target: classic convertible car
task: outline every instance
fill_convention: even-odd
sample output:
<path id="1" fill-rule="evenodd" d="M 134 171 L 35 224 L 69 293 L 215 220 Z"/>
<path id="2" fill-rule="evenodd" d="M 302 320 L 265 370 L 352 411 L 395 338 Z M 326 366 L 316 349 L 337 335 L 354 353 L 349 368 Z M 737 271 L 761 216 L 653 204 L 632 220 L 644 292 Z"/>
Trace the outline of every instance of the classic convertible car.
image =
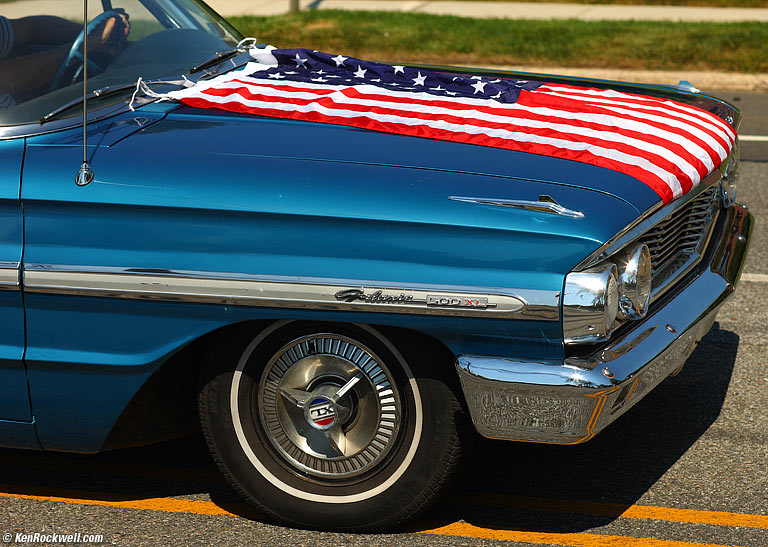
<path id="1" fill-rule="evenodd" d="M 46 32 L 19 31 L 24 3 L 1 3 L 0 34 L 0 280 L 3 326 L 0 332 L 0 446 L 87 453 L 152 443 L 201 429 L 222 472 L 245 498 L 290 525 L 343 530 L 391 527 L 417 514 L 445 490 L 473 436 L 562 444 L 584 443 L 622 415 L 665 378 L 678 372 L 739 280 L 754 220 L 745 207 L 734 202 L 738 171 L 738 110 L 689 86 L 651 86 L 526 74 L 371 63 L 311 50 L 279 50 L 250 42 L 198 0 L 101 0 L 82 32 L 82 3 L 56 2 L 59 13 L 45 13 Z"/>

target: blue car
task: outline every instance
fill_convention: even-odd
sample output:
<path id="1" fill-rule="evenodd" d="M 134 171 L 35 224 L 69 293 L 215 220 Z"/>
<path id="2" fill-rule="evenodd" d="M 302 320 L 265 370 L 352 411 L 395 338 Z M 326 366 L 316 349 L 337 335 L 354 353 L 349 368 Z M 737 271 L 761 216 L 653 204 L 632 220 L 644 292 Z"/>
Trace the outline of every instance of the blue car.
<path id="1" fill-rule="evenodd" d="M 202 430 L 215 460 L 238 493 L 280 522 L 299 527 L 356 531 L 390 528 L 418 514 L 447 490 L 475 436 L 571 445 L 589 440 L 631 408 L 664 379 L 677 374 L 739 281 L 753 227 L 753 215 L 736 202 L 739 110 L 688 85 L 656 86 L 469 69 L 371 64 L 313 50 L 279 50 L 249 41 L 199 0 L 105 0 L 94 2 L 83 30 L 81 2 L 56 2 L 59 13 L 2 12 L 0 36 L 0 446 L 84 454 L 144 445 Z M 593 112 L 610 110 L 630 124 L 607 131 L 585 121 L 577 130 L 587 141 L 552 136 L 553 115 L 532 114 L 535 100 L 551 100 L 575 119 L 585 96 Z M 665 148 L 636 128 L 671 112 L 682 122 L 659 121 L 672 144 Z M 343 120 L 323 113 L 333 96 L 354 102 L 357 114 Z M 686 165 L 675 159 L 705 142 L 721 142 Z M 459 132 L 452 108 L 477 119 Z M 521 114 L 515 123 L 494 121 L 501 111 Z M 640 159 L 631 160 L 608 141 L 631 147 Z M 663 158 L 650 167 L 649 154 Z"/>

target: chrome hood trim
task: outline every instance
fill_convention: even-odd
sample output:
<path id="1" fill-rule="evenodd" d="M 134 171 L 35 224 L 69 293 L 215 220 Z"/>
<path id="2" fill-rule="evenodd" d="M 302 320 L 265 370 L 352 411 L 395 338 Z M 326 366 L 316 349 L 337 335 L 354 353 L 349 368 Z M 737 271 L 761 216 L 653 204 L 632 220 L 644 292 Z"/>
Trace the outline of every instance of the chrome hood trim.
<path id="1" fill-rule="evenodd" d="M 522 209 L 532 211 L 554 214 L 571 218 L 581 219 L 585 217 L 583 212 L 565 208 L 552 199 L 548 200 L 542 199 L 546 196 L 540 196 L 538 201 L 519 200 L 492 198 L 466 197 L 458 196 L 449 196 L 448 200 L 463 202 L 488 205 Z"/>

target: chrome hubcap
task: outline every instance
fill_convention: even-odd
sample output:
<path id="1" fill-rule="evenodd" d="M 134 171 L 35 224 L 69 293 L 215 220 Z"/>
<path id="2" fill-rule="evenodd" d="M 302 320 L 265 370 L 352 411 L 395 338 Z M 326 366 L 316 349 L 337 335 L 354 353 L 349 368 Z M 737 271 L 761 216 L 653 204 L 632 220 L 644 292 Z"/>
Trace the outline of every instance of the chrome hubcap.
<path id="1" fill-rule="evenodd" d="M 259 389 L 258 400 L 262 424 L 271 442 L 287 463 L 296 469 L 314 476 L 328 478 L 350 478 L 366 472 L 384 461 L 397 437 L 401 419 L 401 403 L 394 379 L 380 358 L 359 342 L 338 334 L 313 334 L 298 338 L 283 346 L 267 364 Z"/>

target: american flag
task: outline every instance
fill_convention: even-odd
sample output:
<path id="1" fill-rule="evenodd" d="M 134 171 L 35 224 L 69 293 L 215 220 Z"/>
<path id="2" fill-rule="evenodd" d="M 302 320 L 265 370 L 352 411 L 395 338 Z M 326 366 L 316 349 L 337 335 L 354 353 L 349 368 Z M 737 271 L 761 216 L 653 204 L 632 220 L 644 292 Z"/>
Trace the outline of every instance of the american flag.
<path id="1" fill-rule="evenodd" d="M 277 49 L 270 47 L 251 51 L 254 61 L 240 69 L 169 94 L 169 96 L 191 106 L 342 125 L 393 133 L 481 145 L 563 158 L 604 167 L 630 175 L 651 187 L 667 203 L 691 190 L 727 157 L 736 138 L 735 130 L 713 113 L 675 101 L 604 89 L 496 77 L 435 72 L 403 65 L 388 65 L 304 49 Z"/>

